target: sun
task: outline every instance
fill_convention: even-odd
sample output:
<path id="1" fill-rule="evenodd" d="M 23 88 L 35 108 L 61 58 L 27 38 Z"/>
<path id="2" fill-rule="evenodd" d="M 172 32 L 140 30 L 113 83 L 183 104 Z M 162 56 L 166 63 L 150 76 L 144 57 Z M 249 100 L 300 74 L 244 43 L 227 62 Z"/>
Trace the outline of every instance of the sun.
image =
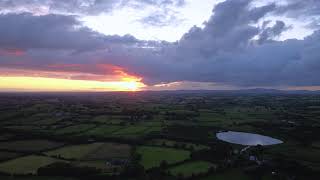
<path id="1" fill-rule="evenodd" d="M 142 90 L 140 89 L 146 86 L 144 85 L 146 84 L 141 83 L 143 82 L 132 80 L 128 81 L 113 82 L 115 83 L 114 87 L 116 87 L 118 91 L 131 91 L 133 92 Z"/>

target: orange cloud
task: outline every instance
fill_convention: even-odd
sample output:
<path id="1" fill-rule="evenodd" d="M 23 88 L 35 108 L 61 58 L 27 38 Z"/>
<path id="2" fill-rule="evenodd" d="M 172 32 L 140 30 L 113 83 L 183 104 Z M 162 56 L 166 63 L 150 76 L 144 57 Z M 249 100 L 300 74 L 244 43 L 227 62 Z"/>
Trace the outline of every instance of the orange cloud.
<path id="1" fill-rule="evenodd" d="M 139 82 L 143 80 L 143 78 L 133 74 L 134 73 L 130 73 L 128 69 L 122 68 L 122 67 L 109 64 L 51 64 L 44 68 L 51 72 L 58 72 L 64 74 L 73 74 L 73 76 L 71 77 L 82 80 L 87 80 L 108 81 L 111 76 L 113 80 L 114 79 L 125 81 L 139 81 Z"/>
<path id="2" fill-rule="evenodd" d="M 128 70 L 121 67 L 109 64 L 98 64 L 96 65 L 98 69 L 101 69 L 106 72 L 111 72 L 119 77 L 120 79 L 125 80 L 130 80 L 141 81 L 142 79 L 142 78 L 135 75 L 131 75 L 128 71 Z"/>

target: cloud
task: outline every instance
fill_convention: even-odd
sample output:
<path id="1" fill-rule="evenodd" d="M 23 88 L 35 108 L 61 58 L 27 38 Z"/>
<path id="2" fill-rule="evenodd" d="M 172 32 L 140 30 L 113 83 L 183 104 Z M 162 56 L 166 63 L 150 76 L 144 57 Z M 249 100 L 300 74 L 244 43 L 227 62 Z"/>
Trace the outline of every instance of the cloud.
<path id="1" fill-rule="evenodd" d="M 227 0 L 217 5 L 214 9 L 211 18 L 205 23 L 203 28 L 194 26 L 176 43 L 148 41 L 140 41 L 129 35 L 125 36 L 107 36 L 94 32 L 89 29 L 82 27 L 80 22 L 74 16 L 58 15 L 51 15 L 37 16 L 29 14 L 12 14 L 0 15 L 0 49 L 24 49 L 23 56 L 0 56 L 0 67 L 9 69 L 50 72 L 50 76 L 56 73 L 79 74 L 71 78 L 82 79 L 91 79 L 106 80 L 102 77 L 115 73 L 114 68 L 104 68 L 98 65 L 113 65 L 110 67 L 118 67 L 124 73 L 133 77 L 141 77 L 144 83 L 149 85 L 164 84 L 175 82 L 203 82 L 216 85 L 253 87 L 262 86 L 320 86 L 320 64 L 320 31 L 316 31 L 310 36 L 302 40 L 293 39 L 282 41 L 274 39 L 289 28 L 284 21 L 266 22 L 260 27 L 257 22 L 262 22 L 266 16 L 277 11 L 278 6 L 272 3 L 257 7 L 252 7 L 252 0 Z"/>
<path id="2" fill-rule="evenodd" d="M 266 27 L 266 25 L 270 22 L 266 22 L 266 20 L 263 24 L 263 31 L 261 32 L 259 36 L 258 43 L 260 43 L 261 44 L 271 40 L 274 38 L 278 37 L 285 31 L 291 28 L 289 27 L 287 27 L 283 21 L 276 21 L 276 23 L 271 27 Z"/>
<path id="3" fill-rule="evenodd" d="M 11 11 L 27 12 L 37 14 L 46 14 L 55 13 L 59 14 L 90 15 L 96 15 L 102 13 L 109 13 L 117 9 L 125 7 L 132 7 L 140 9 L 146 6 L 151 6 L 159 8 L 167 8 L 171 6 L 176 7 L 180 7 L 187 3 L 183 0 L 69 0 L 65 1 L 61 0 L 8 0 L 2 0 L 0 3 L 0 11 L 10 12 Z"/>
<path id="4" fill-rule="evenodd" d="M 163 10 L 153 12 L 153 13 L 147 16 L 140 19 L 139 22 L 145 25 L 151 26 L 155 26 L 160 27 L 171 25 L 177 25 L 183 22 L 184 21 L 181 17 L 180 19 L 179 16 L 177 12 L 171 10 L 165 9 L 161 9 Z"/>
<path id="5" fill-rule="evenodd" d="M 29 13 L 24 13 L 20 14 L 4 14 L 0 15 L 0 23 L 2 24 L 0 27 L 0 48 L 19 49 L 40 49 L 63 50 L 70 50 L 85 51 L 101 49 L 105 49 L 112 45 L 119 45 L 123 44 L 132 45 L 141 42 L 132 36 L 128 35 L 120 37 L 116 35 L 110 36 L 106 36 L 93 31 L 88 28 L 82 26 L 80 21 L 77 20 L 75 16 L 57 15 L 51 15 L 35 16 Z"/>
<path id="6" fill-rule="evenodd" d="M 307 27 L 314 29 L 319 29 L 320 23 L 320 17 L 319 19 L 320 11 L 320 1 L 316 0 L 287 0 L 285 4 L 286 5 L 280 5 L 277 9 L 276 14 L 285 15 L 290 18 L 298 18 L 308 22 L 310 22 L 308 26 Z"/>
<path id="7" fill-rule="evenodd" d="M 302 0 L 304 1 L 298 0 L 287 0 L 285 5 L 280 6 L 277 11 L 280 13 L 285 13 L 288 15 L 293 17 L 302 16 L 319 15 L 320 13 L 320 2 L 316 0 Z"/>
<path id="8" fill-rule="evenodd" d="M 137 21 L 141 23 L 148 26 L 154 26 L 161 27 L 171 25 L 177 25 L 183 22 L 183 18 L 180 18 L 180 14 L 174 9 L 178 7 L 182 7 L 186 4 L 186 0 L 143 0 L 138 2 L 141 4 L 156 7 L 151 13 L 146 16 L 145 16 Z"/>
<path id="9" fill-rule="evenodd" d="M 141 11 L 148 8 L 152 8 L 152 12 L 139 20 L 137 21 L 149 26 L 163 26 L 168 25 L 174 23 L 180 23 L 182 18 L 179 18 L 179 14 L 173 9 L 176 8 L 181 7 L 186 4 L 185 0 L 69 0 L 65 1 L 61 0 L 21 0 L 17 1 L 11 0 L 2 0 L 0 3 L 0 12 L 10 13 L 11 12 L 26 12 L 38 15 L 54 14 L 75 15 L 80 16 L 84 16 L 88 15 L 93 16 L 101 14 L 109 14 L 116 10 L 123 8 L 131 8 L 136 9 Z"/>

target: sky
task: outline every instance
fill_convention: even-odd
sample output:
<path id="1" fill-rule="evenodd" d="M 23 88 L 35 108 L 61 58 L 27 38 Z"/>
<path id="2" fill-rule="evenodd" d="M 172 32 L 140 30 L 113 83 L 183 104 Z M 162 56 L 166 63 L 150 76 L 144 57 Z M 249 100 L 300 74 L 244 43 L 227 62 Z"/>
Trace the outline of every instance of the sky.
<path id="1" fill-rule="evenodd" d="M 128 91 L 151 90 L 226 90 L 260 88 L 270 88 L 288 90 L 320 90 L 320 1 L 315 0 L 151 0 L 21 0 L 0 0 L 0 91 Z"/>

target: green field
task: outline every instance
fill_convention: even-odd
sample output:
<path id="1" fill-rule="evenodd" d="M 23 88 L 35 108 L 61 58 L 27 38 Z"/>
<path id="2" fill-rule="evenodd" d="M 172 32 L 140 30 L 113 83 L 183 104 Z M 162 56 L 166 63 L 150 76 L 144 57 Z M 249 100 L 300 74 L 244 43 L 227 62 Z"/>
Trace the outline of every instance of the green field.
<path id="1" fill-rule="evenodd" d="M 126 122 L 127 119 L 129 119 L 129 116 L 119 115 L 101 115 L 103 116 L 98 116 L 94 117 L 92 121 L 102 123 L 108 124 L 112 124 L 116 125 L 122 123 L 122 122 Z"/>
<path id="2" fill-rule="evenodd" d="M 36 152 L 40 151 L 47 150 L 59 147 L 60 146 L 64 144 L 60 143 L 59 143 L 46 140 L 22 140 L 20 141 L 2 142 L 0 144 L 0 150 L 6 150 L 18 152 Z"/>
<path id="3" fill-rule="evenodd" d="M 42 156 L 30 155 L 32 156 L 28 156 L 19 158 L 1 163 L 0 166 L 0 172 L 3 172 L 11 174 L 36 174 L 38 168 L 51 164 L 51 163 L 61 161 L 56 159 Z"/>
<path id="4" fill-rule="evenodd" d="M 112 158 L 129 158 L 130 154 L 130 146 L 126 144 L 108 143 L 104 143 L 104 144 L 100 146 L 96 149 L 87 154 L 84 158 L 86 160 L 100 160 Z"/>
<path id="5" fill-rule="evenodd" d="M 314 148 L 320 149 L 320 142 L 314 142 L 312 145 L 313 149 Z"/>
<path id="6" fill-rule="evenodd" d="M 308 147 L 303 147 L 296 144 L 292 142 L 287 142 L 276 146 L 272 146 L 266 151 L 272 154 L 280 154 L 289 159 L 290 159 L 303 162 L 306 161 L 312 163 L 320 163 L 320 149 L 316 148 Z"/>
<path id="7" fill-rule="evenodd" d="M 188 143 L 180 142 L 164 139 L 156 139 L 152 140 L 146 143 L 149 145 L 164 146 L 174 147 L 178 147 L 193 148 L 194 150 L 198 150 L 207 149 L 210 147 L 204 145 L 198 144 Z"/>
<path id="8" fill-rule="evenodd" d="M 126 126 L 128 127 L 124 127 L 124 128 L 117 131 L 111 134 L 116 135 L 120 135 L 118 136 L 125 135 L 139 135 L 143 134 L 145 130 L 147 130 L 148 127 L 144 126 Z"/>
<path id="9" fill-rule="evenodd" d="M 210 176 L 202 179 L 200 180 L 253 180 L 250 177 L 245 174 L 240 170 L 230 170 L 232 171 L 228 171 L 224 173 Z"/>
<path id="10" fill-rule="evenodd" d="M 50 151 L 44 154 L 51 156 L 57 156 L 62 157 L 68 159 L 72 159 L 88 161 L 97 160 L 103 160 L 111 158 L 128 158 L 130 154 L 130 146 L 126 145 L 127 144 L 106 143 L 95 143 L 91 144 L 87 144 L 77 145 L 68 146 L 52 151 Z"/>
<path id="11" fill-rule="evenodd" d="M 8 152 L 0 151 L 0 161 L 14 158 L 20 155 L 20 154 L 12 152 Z"/>
<path id="12" fill-rule="evenodd" d="M 103 145 L 103 143 L 95 143 L 91 144 L 87 144 L 77 145 L 68 146 L 55 150 L 44 153 L 49 156 L 60 156 L 67 159 L 81 159 L 83 158 L 91 152 Z"/>
<path id="13" fill-rule="evenodd" d="M 146 146 L 140 146 L 142 147 L 138 147 L 137 152 L 142 155 L 141 164 L 147 169 L 154 167 L 158 167 L 162 161 L 166 160 L 165 161 L 170 164 L 179 162 L 188 159 L 190 155 L 190 152 L 188 151 L 171 148 L 152 147 Z"/>
<path id="14" fill-rule="evenodd" d="M 1 134 L 0 137 L 0 141 L 3 141 L 8 140 L 13 137 L 15 136 L 11 134 L 6 133 L 8 134 Z"/>
<path id="15" fill-rule="evenodd" d="M 112 133 L 124 127 L 120 126 L 106 125 L 105 125 L 101 126 L 100 126 L 90 130 L 84 133 L 78 134 L 81 135 L 86 136 L 103 137 L 110 137 Z"/>
<path id="16" fill-rule="evenodd" d="M 112 133 L 112 136 L 118 137 L 133 138 L 141 137 L 150 133 L 155 132 L 160 132 L 162 128 L 157 126 L 147 127 L 149 126 L 137 125 L 129 125 L 131 126 L 126 126 Z"/>
<path id="17" fill-rule="evenodd" d="M 2 180 L 79 180 L 76 178 L 60 177 L 50 177 L 38 176 L 20 177 L 4 176 L 2 177 L 1 175 L 0 178 Z"/>
<path id="18" fill-rule="evenodd" d="M 78 167 L 92 167 L 98 169 L 103 171 L 101 172 L 108 173 L 112 172 L 113 169 L 114 168 L 106 165 L 106 161 L 102 160 L 96 160 L 94 161 L 78 161 L 72 162 L 72 164 Z"/>
<path id="19" fill-rule="evenodd" d="M 147 133 L 148 127 L 144 126 L 127 126 L 119 130 L 114 132 L 113 134 L 112 132 L 112 136 L 119 137 L 132 138 L 136 138 L 142 136 L 146 133 Z"/>
<path id="20" fill-rule="evenodd" d="M 97 116 L 93 118 L 92 121 L 95 122 L 104 123 L 108 123 L 110 119 L 110 116 Z"/>
<path id="21" fill-rule="evenodd" d="M 193 162 L 185 163 L 181 165 L 179 165 L 169 169 L 169 171 L 172 175 L 177 176 L 181 174 L 182 175 L 185 177 L 188 177 L 192 175 L 192 174 L 196 175 L 202 173 L 206 173 L 212 167 L 214 167 L 215 166 L 211 163 L 203 161 L 197 161 Z"/>
<path id="22" fill-rule="evenodd" d="M 95 127 L 95 125 L 91 124 L 80 124 L 78 125 L 70 126 L 60 129 L 56 131 L 56 134 L 68 134 L 81 133 L 86 131 L 90 129 Z"/>
<path id="23" fill-rule="evenodd" d="M 136 180 L 145 178 L 154 179 L 178 179 L 182 176 L 187 179 L 194 175 L 195 179 L 212 180 L 251 180 L 259 174 L 263 176 L 262 180 L 269 180 L 273 178 L 286 179 L 293 177 L 297 179 L 318 179 L 308 177 L 320 173 L 320 95 L 305 95 L 281 94 L 277 95 L 265 94 L 219 94 L 208 92 L 179 92 L 170 93 L 150 92 L 84 93 L 77 94 L 73 92 L 70 96 L 66 94 L 43 95 L 0 95 L 0 172 L 23 174 L 36 172 L 39 167 L 61 160 L 70 163 L 75 167 L 81 167 L 79 171 L 86 172 L 86 167 L 94 167 L 103 171 L 97 176 L 111 175 L 116 179 L 127 179 Z M 217 138 L 216 133 L 223 131 L 235 131 L 261 134 L 282 140 L 284 143 L 278 145 L 250 147 L 245 153 L 239 153 L 244 147 L 240 145 L 226 143 Z M 248 159 L 253 154 L 267 164 L 255 169 L 256 163 Z M 134 169 L 138 177 L 132 177 L 131 169 Z M 208 171 L 212 167 L 218 171 Z"/>

